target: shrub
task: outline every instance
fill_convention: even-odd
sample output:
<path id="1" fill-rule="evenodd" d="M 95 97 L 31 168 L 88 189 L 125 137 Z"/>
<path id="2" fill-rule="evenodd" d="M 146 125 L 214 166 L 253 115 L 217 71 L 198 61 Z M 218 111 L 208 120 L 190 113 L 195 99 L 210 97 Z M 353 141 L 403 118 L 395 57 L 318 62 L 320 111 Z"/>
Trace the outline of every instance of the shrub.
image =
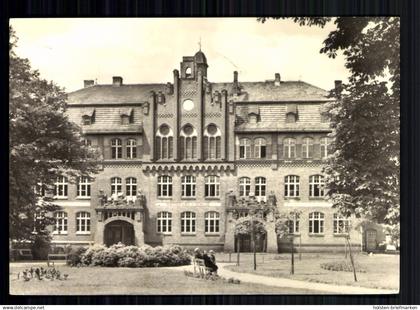
<path id="1" fill-rule="evenodd" d="M 149 267 L 172 266 L 177 266 L 190 264 L 191 260 L 190 256 L 187 251 L 186 251 L 179 246 L 159 246 L 154 248 L 148 245 L 144 245 L 140 247 L 132 246 L 124 246 L 123 244 L 119 243 L 108 248 L 102 245 L 94 245 L 85 250 L 85 252 L 81 254 L 80 262 L 84 265 L 102 266 L 109 267 Z"/>
<path id="2" fill-rule="evenodd" d="M 43 236 L 37 236 L 34 241 L 31 248 L 34 260 L 47 260 L 49 251 L 50 251 L 50 240 L 49 240 Z"/>
<path id="3" fill-rule="evenodd" d="M 334 261 L 332 262 L 323 263 L 320 265 L 322 269 L 324 269 L 334 271 L 340 271 L 349 272 L 353 272 L 353 268 L 350 262 L 346 261 Z M 356 262 L 355 264 L 356 272 L 358 272 L 365 273 L 366 271 L 362 268 Z"/>
<path id="4" fill-rule="evenodd" d="M 77 247 L 79 248 L 72 249 L 70 253 L 68 254 L 67 263 L 70 266 L 78 266 L 82 265 L 82 258 L 83 254 L 87 251 L 87 248 L 85 247 Z"/>

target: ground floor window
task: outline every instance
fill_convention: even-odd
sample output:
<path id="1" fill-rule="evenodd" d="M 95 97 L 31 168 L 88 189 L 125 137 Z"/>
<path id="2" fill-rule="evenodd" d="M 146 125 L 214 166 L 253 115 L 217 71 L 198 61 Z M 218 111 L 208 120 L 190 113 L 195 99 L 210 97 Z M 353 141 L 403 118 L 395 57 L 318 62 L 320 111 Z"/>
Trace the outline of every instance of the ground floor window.
<path id="1" fill-rule="evenodd" d="M 299 215 L 295 215 L 294 218 L 287 221 L 286 220 L 286 225 L 288 229 L 289 234 L 298 234 L 300 232 L 299 229 Z"/>
<path id="2" fill-rule="evenodd" d="M 90 233 L 90 213 L 88 212 L 78 212 L 76 215 L 76 221 L 77 233 Z"/>
<path id="3" fill-rule="evenodd" d="M 60 211 L 59 212 L 55 212 L 54 216 L 55 218 L 55 229 L 54 233 L 59 234 L 66 234 L 68 229 L 68 217 L 66 212 Z"/>
<path id="4" fill-rule="evenodd" d="M 195 226 L 196 220 L 196 216 L 194 212 L 188 212 L 190 211 L 181 213 L 181 233 L 195 233 L 196 229 L 196 224 Z"/>
<path id="5" fill-rule="evenodd" d="M 157 232 L 160 233 L 171 233 L 172 231 L 172 213 L 164 211 L 165 212 L 159 212 L 157 215 Z"/>
<path id="6" fill-rule="evenodd" d="M 334 234 L 345 234 L 349 233 L 349 229 L 350 223 L 349 219 L 339 215 L 340 214 L 334 213 L 333 218 L 333 230 Z"/>
<path id="7" fill-rule="evenodd" d="M 324 214 L 320 212 L 313 212 L 309 214 L 309 233 L 312 234 L 323 234 L 324 232 Z"/>
<path id="8" fill-rule="evenodd" d="M 220 217 L 218 212 L 216 212 L 210 211 L 212 212 L 206 212 L 205 215 L 205 233 L 219 233 L 219 225 Z"/>

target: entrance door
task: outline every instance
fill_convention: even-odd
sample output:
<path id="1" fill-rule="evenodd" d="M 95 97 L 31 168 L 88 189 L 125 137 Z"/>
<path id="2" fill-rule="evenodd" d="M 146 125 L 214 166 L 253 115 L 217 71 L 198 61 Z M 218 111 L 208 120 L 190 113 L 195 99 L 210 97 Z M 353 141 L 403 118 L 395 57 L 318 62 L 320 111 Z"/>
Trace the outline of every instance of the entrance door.
<path id="1" fill-rule="evenodd" d="M 248 235 L 242 235 L 235 237 L 235 252 L 237 252 L 238 250 L 238 240 L 239 242 L 239 251 L 241 252 L 253 252 L 253 250 L 251 237 L 248 233 Z M 256 251 L 257 252 L 265 252 L 266 250 L 266 239 L 265 235 L 255 239 L 256 243 L 255 245 Z"/>
<path id="2" fill-rule="evenodd" d="M 376 250 L 377 244 L 377 234 L 376 230 L 367 230 L 366 233 L 366 250 L 368 251 L 372 251 Z"/>
<path id="3" fill-rule="evenodd" d="M 120 242 L 126 245 L 134 245 L 134 230 L 133 225 L 124 221 L 118 220 L 107 224 L 105 228 L 105 245 L 110 246 L 119 242 Z"/>

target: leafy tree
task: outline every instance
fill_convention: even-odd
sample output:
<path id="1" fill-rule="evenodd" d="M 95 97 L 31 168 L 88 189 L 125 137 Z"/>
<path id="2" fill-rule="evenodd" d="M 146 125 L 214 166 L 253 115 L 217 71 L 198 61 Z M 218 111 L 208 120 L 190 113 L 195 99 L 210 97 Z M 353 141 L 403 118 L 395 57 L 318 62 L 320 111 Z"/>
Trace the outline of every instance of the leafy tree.
<path id="1" fill-rule="evenodd" d="M 54 188 L 54 183 L 57 177 L 65 173 L 72 183 L 77 175 L 86 175 L 96 172 L 96 151 L 84 145 L 79 127 L 69 121 L 65 114 L 66 104 L 66 95 L 62 88 L 41 78 L 39 72 L 31 69 L 29 60 L 18 57 L 14 50 L 17 44 L 17 38 L 14 30 L 10 27 L 9 57 L 10 61 L 9 76 L 9 205 L 10 219 L 9 238 L 19 241 L 24 240 L 33 241 L 38 238 L 48 238 L 49 234 L 47 226 L 53 223 L 51 212 L 59 208 L 52 203 L 52 199 L 35 193 L 35 189 L 38 184 L 40 189 L 49 192 Z"/>
<path id="2" fill-rule="evenodd" d="M 400 214 L 399 187 L 400 165 L 400 134 L 399 123 L 400 109 L 399 103 L 400 91 L 400 22 L 398 17 L 349 17 L 327 18 L 293 18 L 293 20 L 303 26 L 318 26 L 323 27 L 330 22 L 334 22 L 336 29 L 330 32 L 319 53 L 324 53 L 331 58 L 335 58 L 339 52 L 344 55 L 346 68 L 350 71 L 349 81 L 330 93 L 340 99 L 328 105 L 327 113 L 331 120 L 333 142 L 329 159 L 324 171 L 327 175 L 326 186 L 334 207 L 338 208 L 343 214 L 356 214 L 383 223 L 398 227 Z M 262 18 L 258 21 L 265 22 L 267 18 Z"/>

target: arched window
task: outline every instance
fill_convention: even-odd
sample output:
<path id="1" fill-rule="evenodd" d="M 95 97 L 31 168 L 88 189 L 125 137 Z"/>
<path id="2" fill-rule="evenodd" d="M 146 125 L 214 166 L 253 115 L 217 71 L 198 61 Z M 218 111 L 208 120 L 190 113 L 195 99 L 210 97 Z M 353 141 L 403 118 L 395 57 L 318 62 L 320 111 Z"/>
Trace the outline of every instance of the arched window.
<path id="1" fill-rule="evenodd" d="M 309 137 L 307 137 L 303 139 L 302 148 L 302 158 L 312 158 L 313 156 L 313 139 Z"/>
<path id="2" fill-rule="evenodd" d="M 196 179 L 194 176 L 188 175 L 187 176 L 183 176 L 181 179 L 182 187 L 182 197 L 195 197 L 196 193 Z"/>
<path id="3" fill-rule="evenodd" d="M 196 229 L 196 215 L 194 212 L 190 212 L 188 211 L 186 212 L 182 212 L 181 215 L 181 233 L 195 233 Z"/>
<path id="4" fill-rule="evenodd" d="M 197 157 L 197 132 L 194 127 L 188 124 L 182 128 L 180 135 L 181 157 L 181 158 L 186 159 L 196 159 Z"/>
<path id="5" fill-rule="evenodd" d="M 212 175 L 210 176 L 206 176 L 205 181 L 205 197 L 219 197 L 220 193 L 219 194 L 220 188 L 220 184 L 219 177 L 217 176 Z"/>
<path id="6" fill-rule="evenodd" d="M 119 195 L 117 194 L 122 193 L 122 179 L 118 177 L 115 177 L 111 178 L 111 195 Z"/>
<path id="7" fill-rule="evenodd" d="M 137 179 L 133 177 L 128 177 L 130 178 L 126 178 L 125 183 L 126 181 L 126 196 L 129 197 L 135 197 L 137 193 Z"/>
<path id="8" fill-rule="evenodd" d="M 91 185 L 90 178 L 86 176 L 83 176 L 78 178 L 77 189 L 77 196 L 80 198 L 90 198 L 91 192 Z"/>
<path id="9" fill-rule="evenodd" d="M 313 212 L 309 214 L 309 233 L 312 234 L 323 234 L 324 232 L 324 214 L 320 212 Z"/>
<path id="10" fill-rule="evenodd" d="M 298 197 L 299 195 L 299 176 L 293 175 L 289 175 L 285 177 L 285 197 Z"/>
<path id="11" fill-rule="evenodd" d="M 170 212 L 163 211 L 157 213 L 157 232 L 160 233 L 171 233 L 172 231 L 172 213 Z"/>
<path id="12" fill-rule="evenodd" d="M 242 159 L 246 159 L 251 158 L 251 140 L 247 138 L 243 138 L 238 142 L 240 142 L 239 149 L 239 158 Z"/>
<path id="13" fill-rule="evenodd" d="M 76 233 L 79 234 L 89 234 L 90 232 L 90 225 L 91 221 L 90 214 L 89 212 L 80 212 L 76 213 Z"/>
<path id="14" fill-rule="evenodd" d="M 55 229 L 53 233 L 58 234 L 67 234 L 68 224 L 68 217 L 67 213 L 62 211 L 59 211 L 54 213 L 55 223 Z"/>
<path id="15" fill-rule="evenodd" d="M 57 178 L 55 185 L 55 198 L 60 199 L 66 199 L 68 196 L 68 181 L 67 177 L 61 176 Z"/>
<path id="16" fill-rule="evenodd" d="M 295 158 L 296 154 L 296 140 L 292 138 L 286 138 L 284 141 L 284 156 L 286 159 L 289 158 Z"/>
<path id="17" fill-rule="evenodd" d="M 256 138 L 254 141 L 254 156 L 257 158 L 266 158 L 266 140 L 263 138 Z"/>
<path id="18" fill-rule="evenodd" d="M 324 195 L 324 177 L 321 175 L 314 175 L 309 177 L 309 189 L 310 197 L 323 197 Z"/>
<path id="19" fill-rule="evenodd" d="M 128 139 L 126 142 L 126 146 L 127 158 L 130 159 L 135 159 L 137 156 L 137 143 L 136 139 Z"/>
<path id="20" fill-rule="evenodd" d="M 172 159 L 173 157 L 173 131 L 168 125 L 164 124 L 162 125 L 161 125 L 156 134 L 156 148 L 157 154 L 156 154 L 158 159 Z"/>
<path id="21" fill-rule="evenodd" d="M 247 177 L 241 177 L 239 180 L 239 196 L 242 197 L 248 197 L 251 189 L 251 179 Z"/>
<path id="22" fill-rule="evenodd" d="M 350 220 L 346 217 L 343 216 L 336 213 L 334 213 L 333 216 L 333 233 L 336 234 L 348 234 L 349 232 L 350 224 Z"/>
<path id="23" fill-rule="evenodd" d="M 210 211 L 205 213 L 205 233 L 211 234 L 212 233 L 219 233 L 219 228 L 220 216 L 218 212 Z"/>
<path id="24" fill-rule="evenodd" d="M 323 158 L 323 159 L 327 157 L 329 153 L 330 145 L 330 139 L 328 137 L 324 137 L 320 139 L 320 146 L 321 154 L 321 158 Z"/>
<path id="25" fill-rule="evenodd" d="M 122 143 L 121 139 L 116 138 L 111 140 L 111 158 L 114 159 L 121 159 L 122 157 Z"/>
<path id="26" fill-rule="evenodd" d="M 265 198 L 262 198 L 266 196 L 266 178 L 264 177 L 256 177 L 255 180 L 255 196 L 260 200 Z"/>
<path id="27" fill-rule="evenodd" d="M 299 232 L 299 214 L 295 214 L 292 219 L 286 221 L 286 225 L 288 228 L 289 235 L 290 234 L 298 234 Z"/>
<path id="28" fill-rule="evenodd" d="M 158 177 L 158 197 L 172 197 L 172 177 L 170 176 L 164 175 Z"/>
<path id="29" fill-rule="evenodd" d="M 219 128 L 215 125 L 211 124 L 206 127 L 206 128 L 204 132 L 204 158 L 207 159 L 220 159 L 221 157 L 221 132 Z"/>

